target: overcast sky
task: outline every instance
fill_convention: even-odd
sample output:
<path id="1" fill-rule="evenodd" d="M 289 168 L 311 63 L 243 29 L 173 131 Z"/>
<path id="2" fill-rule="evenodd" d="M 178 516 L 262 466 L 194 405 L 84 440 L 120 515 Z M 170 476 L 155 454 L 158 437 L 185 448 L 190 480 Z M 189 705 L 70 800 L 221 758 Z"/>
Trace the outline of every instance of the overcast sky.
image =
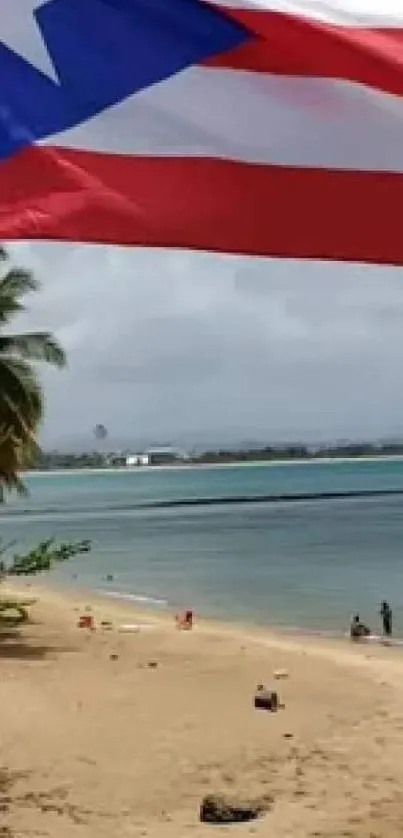
<path id="1" fill-rule="evenodd" d="M 93 427 L 100 422 L 108 427 L 110 448 L 150 443 L 230 443 L 244 440 L 271 441 L 291 439 L 368 438 L 403 434 L 403 271 L 394 269 L 240 258 L 182 252 L 39 244 L 23 244 L 10 247 L 14 259 L 33 270 L 43 283 L 43 292 L 29 299 L 29 312 L 15 325 L 22 329 L 53 329 L 68 351 L 69 367 L 67 372 L 47 371 L 42 374 L 48 403 L 42 441 L 47 446 L 91 448 L 94 444 Z M 31 15 L 20 18 L 27 28 L 7 26 L 7 42 L 32 61 L 48 60 Z M 25 5 L 28 11 L 38 4 L 30 0 Z"/>
<path id="2" fill-rule="evenodd" d="M 29 310 L 16 324 L 20 329 L 53 329 L 68 351 L 69 371 L 43 373 L 47 402 L 47 416 L 42 438 L 45 446 L 94 446 L 93 428 L 97 422 L 108 426 L 110 448 L 137 443 L 203 443 L 228 441 L 374 437 L 403 434 L 403 271 L 390 268 L 239 258 L 211 255 L 115 248 L 35 244 L 10 245 L 13 260 L 32 268 L 43 283 L 42 292 L 29 298 Z"/>

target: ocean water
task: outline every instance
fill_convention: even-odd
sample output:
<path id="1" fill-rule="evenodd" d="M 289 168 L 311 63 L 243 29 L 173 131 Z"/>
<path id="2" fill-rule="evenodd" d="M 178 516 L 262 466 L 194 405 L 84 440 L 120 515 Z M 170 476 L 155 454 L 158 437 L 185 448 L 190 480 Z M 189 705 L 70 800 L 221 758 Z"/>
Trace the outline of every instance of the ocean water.
<path id="1" fill-rule="evenodd" d="M 102 472 L 31 474 L 27 479 L 29 498 L 13 498 L 0 510 L 0 535 L 5 542 L 16 541 L 21 550 L 50 535 L 62 540 L 91 539 L 93 547 L 91 554 L 75 558 L 49 574 L 48 581 L 60 585 L 74 585 L 128 598 L 159 609 L 189 607 L 206 616 L 341 634 L 348 626 L 351 614 L 357 610 L 375 631 L 379 629 L 378 606 L 384 597 L 392 602 L 396 632 L 403 636 L 403 460 L 378 460 L 363 462 L 303 463 Z"/>

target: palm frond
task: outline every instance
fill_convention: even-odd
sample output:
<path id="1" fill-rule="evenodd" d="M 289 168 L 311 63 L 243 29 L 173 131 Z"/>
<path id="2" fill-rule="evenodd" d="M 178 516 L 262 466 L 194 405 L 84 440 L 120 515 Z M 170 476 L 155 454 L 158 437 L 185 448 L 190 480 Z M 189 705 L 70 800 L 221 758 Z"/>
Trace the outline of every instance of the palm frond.
<path id="1" fill-rule="evenodd" d="M 29 444 L 34 440 L 42 418 L 42 413 L 37 417 L 31 416 L 27 418 L 27 414 L 13 404 L 6 394 L 3 394 L 0 404 L 0 414 L 3 419 L 3 429 L 0 433 L 0 439 L 4 440 L 8 435 L 24 444 Z"/>
<path id="2" fill-rule="evenodd" d="M 0 502 L 3 498 L 4 490 L 10 491 L 14 490 L 23 495 L 27 492 L 25 484 L 19 475 L 23 467 L 24 459 L 24 446 L 10 436 L 0 440 Z"/>
<path id="3" fill-rule="evenodd" d="M 5 276 L 0 279 L 0 324 L 8 323 L 14 315 L 25 310 L 25 306 L 20 300 L 27 292 L 38 290 L 39 286 L 37 281 L 30 272 L 19 268 L 14 268 L 7 272 Z M 0 263 L 1 261 L 1 249 L 0 251 Z"/>
<path id="4" fill-rule="evenodd" d="M 11 356 L 16 356 L 29 361 L 33 361 L 44 362 L 60 368 L 65 367 L 67 362 L 66 355 L 63 349 L 55 337 L 50 333 L 35 332 L 31 333 L 12 335 L 0 336 L 0 357 L 4 354 Z"/>
<path id="5" fill-rule="evenodd" d="M 21 472 L 37 457 L 38 450 L 36 435 L 43 412 L 43 391 L 33 362 L 45 362 L 60 368 L 66 366 L 66 356 L 61 346 L 51 333 L 34 332 L 33 333 L 0 335 L 0 503 L 3 499 L 4 492 L 15 490 L 20 493 L 26 493 L 26 488 L 20 476 Z M 9 323 L 13 316 L 24 310 L 23 297 L 29 292 L 38 290 L 39 284 L 30 271 L 16 267 L 8 270 L 0 280 L 0 328 Z M 8 259 L 7 251 L 0 244 L 0 269 Z"/>
<path id="6" fill-rule="evenodd" d="M 25 426 L 30 432 L 36 429 L 42 417 L 43 409 L 43 398 L 41 386 L 36 376 L 35 370 L 25 361 L 10 357 L 2 356 L 0 360 L 0 421 L 3 426 L 10 428 L 17 437 L 22 433 L 22 439 L 26 438 Z"/>
<path id="7" fill-rule="evenodd" d="M 0 298 L 14 297 L 19 299 L 29 292 L 39 290 L 40 284 L 37 279 L 33 276 L 32 272 L 21 268 L 16 267 L 11 269 L 10 269 L 0 281 Z"/>

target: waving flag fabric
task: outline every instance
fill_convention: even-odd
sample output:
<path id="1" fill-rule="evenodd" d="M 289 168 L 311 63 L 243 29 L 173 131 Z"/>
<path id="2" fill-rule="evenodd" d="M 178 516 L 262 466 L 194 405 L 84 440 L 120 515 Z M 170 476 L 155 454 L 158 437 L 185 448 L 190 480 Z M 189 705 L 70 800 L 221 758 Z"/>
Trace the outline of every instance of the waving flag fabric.
<path id="1" fill-rule="evenodd" d="M 0 20 L 0 239 L 32 238 L 202 249 L 247 254 L 403 263 L 403 2 L 397 0 L 151 0 L 8 0 Z"/>

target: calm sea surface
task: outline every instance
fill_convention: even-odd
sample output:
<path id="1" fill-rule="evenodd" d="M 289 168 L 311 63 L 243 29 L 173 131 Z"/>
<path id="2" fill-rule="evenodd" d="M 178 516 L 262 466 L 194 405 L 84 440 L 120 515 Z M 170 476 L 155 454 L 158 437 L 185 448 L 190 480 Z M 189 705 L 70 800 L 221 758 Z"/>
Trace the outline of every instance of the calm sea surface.
<path id="1" fill-rule="evenodd" d="M 0 512 L 0 534 L 6 542 L 16 539 L 20 549 L 51 535 L 63 540 L 90 538 L 94 544 L 91 554 L 74 559 L 50 574 L 50 581 L 127 596 L 149 604 L 151 608 L 191 607 L 204 615 L 274 625 L 341 632 L 347 628 L 351 613 L 356 610 L 377 630 L 379 602 L 383 597 L 393 602 L 396 631 L 403 636 L 403 460 L 380 460 L 373 462 L 349 462 L 178 469 L 32 475 L 28 476 L 29 498 L 11 500 Z M 373 492 L 369 497 L 325 497 L 340 492 Z M 113 582 L 106 581 L 107 574 L 113 574 Z"/>

